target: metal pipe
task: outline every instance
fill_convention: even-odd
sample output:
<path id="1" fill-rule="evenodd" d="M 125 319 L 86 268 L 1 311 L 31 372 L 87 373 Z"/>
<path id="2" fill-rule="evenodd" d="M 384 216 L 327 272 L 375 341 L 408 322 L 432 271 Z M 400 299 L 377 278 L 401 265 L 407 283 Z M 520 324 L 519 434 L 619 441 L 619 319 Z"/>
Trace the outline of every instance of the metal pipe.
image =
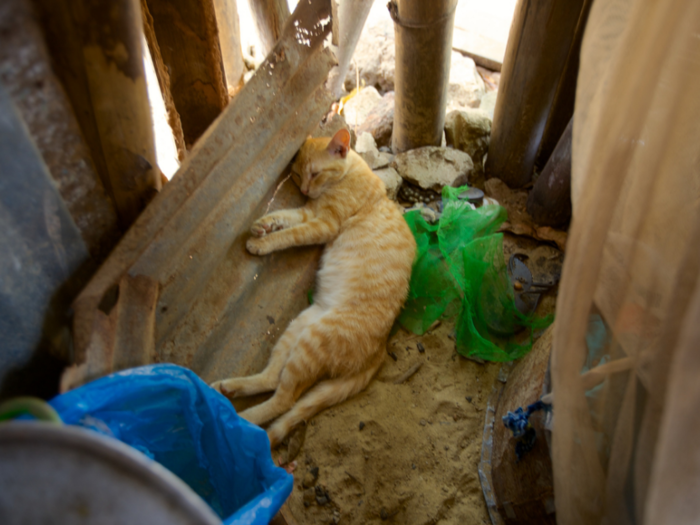
<path id="1" fill-rule="evenodd" d="M 388 5 L 395 29 L 396 62 L 395 83 L 395 113 L 392 146 L 395 153 L 424 146 L 441 144 L 445 118 L 445 111 L 451 59 L 453 26 L 457 0 L 438 0 L 427 2 L 420 0 L 392 0 Z"/>

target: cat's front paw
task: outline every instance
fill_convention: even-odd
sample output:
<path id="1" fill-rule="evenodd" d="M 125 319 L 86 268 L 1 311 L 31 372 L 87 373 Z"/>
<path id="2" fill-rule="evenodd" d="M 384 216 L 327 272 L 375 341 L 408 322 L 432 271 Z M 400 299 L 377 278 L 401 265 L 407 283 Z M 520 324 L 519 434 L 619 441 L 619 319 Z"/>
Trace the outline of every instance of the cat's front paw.
<path id="1" fill-rule="evenodd" d="M 246 247 L 249 253 L 256 255 L 265 255 L 273 251 L 267 239 L 263 237 L 259 238 L 254 237 L 247 240 Z"/>
<path id="2" fill-rule="evenodd" d="M 285 227 L 281 222 L 276 219 L 267 216 L 259 219 L 252 225 L 251 230 L 252 235 L 256 237 L 262 237 L 269 233 L 281 230 Z"/>

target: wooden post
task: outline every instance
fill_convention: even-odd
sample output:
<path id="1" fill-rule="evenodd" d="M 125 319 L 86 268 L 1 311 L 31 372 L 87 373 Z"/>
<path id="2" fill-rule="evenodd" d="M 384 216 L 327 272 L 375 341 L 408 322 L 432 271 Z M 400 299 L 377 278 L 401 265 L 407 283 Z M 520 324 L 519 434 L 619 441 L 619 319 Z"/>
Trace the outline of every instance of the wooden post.
<path id="1" fill-rule="evenodd" d="M 286 0 L 248 0 L 251 12 L 255 18 L 259 37 L 261 42 L 263 55 L 267 55 L 281 36 L 284 24 L 290 15 L 289 8 Z"/>
<path id="2" fill-rule="evenodd" d="M 456 0 L 438 0 L 429 3 L 416 0 L 392 0 L 388 5 L 395 27 L 396 64 L 395 83 L 395 116 L 392 141 L 393 150 L 397 153 L 422 146 L 440 145 L 444 126 L 446 101 L 451 59 L 452 37 Z"/>
<path id="3" fill-rule="evenodd" d="M 537 180 L 529 194 L 527 202 L 527 210 L 538 225 L 557 227 L 566 225 L 570 221 L 572 208 L 571 199 L 571 151 L 573 118 L 571 118 L 554 151 L 550 157 L 542 173 Z"/>
<path id="4" fill-rule="evenodd" d="M 486 177 L 498 177 L 511 187 L 516 188 L 526 186 L 532 179 L 534 164 L 558 84 L 568 56 L 580 16 L 584 0 L 520 0 L 516 8 L 508 41 L 492 128 L 491 140 L 486 167 Z"/>
<path id="5" fill-rule="evenodd" d="M 241 49 L 240 32 L 240 28 L 236 0 L 214 0 L 214 4 L 219 35 L 221 51 L 228 95 L 232 98 L 243 87 L 243 77 L 246 70 Z"/>
<path id="6" fill-rule="evenodd" d="M 535 164 L 537 170 L 541 171 L 547 163 L 565 130 L 574 112 L 574 107 L 579 66 L 579 58 L 583 36 L 593 0 L 584 0 L 584 4 L 576 27 L 573 41 L 558 85 L 550 113 L 546 124 Z"/>
<path id="7" fill-rule="evenodd" d="M 153 19 L 153 25 L 163 61 L 169 73 L 171 93 L 181 120 L 186 146 L 190 148 L 228 104 L 228 91 L 225 85 L 222 54 L 220 49 L 214 4 L 213 0 L 146 0 L 148 9 Z"/>

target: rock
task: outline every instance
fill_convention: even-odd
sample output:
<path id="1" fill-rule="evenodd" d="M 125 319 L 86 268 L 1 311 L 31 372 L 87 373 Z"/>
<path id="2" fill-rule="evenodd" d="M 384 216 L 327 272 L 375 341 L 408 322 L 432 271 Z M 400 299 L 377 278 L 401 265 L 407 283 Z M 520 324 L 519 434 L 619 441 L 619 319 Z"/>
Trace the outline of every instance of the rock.
<path id="1" fill-rule="evenodd" d="M 479 108 L 482 97 L 486 94 L 486 89 L 483 81 L 476 68 L 476 64 L 471 58 L 464 56 L 453 50 L 452 57 L 447 98 L 447 112 L 457 109 L 474 108 Z"/>
<path id="2" fill-rule="evenodd" d="M 356 66 L 360 79 L 364 80 L 366 86 L 373 86 L 383 93 L 394 90 L 395 54 L 394 27 L 393 21 L 389 17 L 369 23 L 366 25 L 361 35 L 353 56 L 353 62 Z M 350 67 L 346 77 L 344 86 L 347 91 L 351 91 L 356 85 L 356 72 L 355 67 Z"/>
<path id="3" fill-rule="evenodd" d="M 479 109 L 488 115 L 493 122 L 495 108 L 498 92 L 496 91 L 488 91 L 482 98 L 480 104 Z"/>
<path id="4" fill-rule="evenodd" d="M 385 94 L 380 101 L 371 109 L 364 122 L 357 130 L 358 135 L 368 131 L 373 136 L 378 147 L 390 147 L 391 145 L 394 117 L 395 93 L 392 91 Z"/>
<path id="5" fill-rule="evenodd" d="M 315 485 L 318 478 L 319 472 L 319 467 L 313 467 L 307 471 L 303 479 L 302 484 L 303 488 L 310 488 Z"/>
<path id="6" fill-rule="evenodd" d="M 468 154 L 455 149 L 430 146 L 426 146 L 398 154 L 392 165 L 404 179 L 423 189 L 441 192 L 443 186 L 451 186 L 455 187 L 467 184 L 470 176 L 474 170 L 474 163 Z"/>
<path id="7" fill-rule="evenodd" d="M 375 170 L 374 172 L 385 184 L 387 191 L 387 195 L 391 200 L 396 200 L 400 189 L 402 186 L 403 180 L 397 171 L 392 168 L 384 168 L 386 169 Z"/>
<path id="8" fill-rule="evenodd" d="M 394 158 L 393 155 L 379 151 L 376 146 L 374 139 L 370 133 L 364 131 L 358 138 L 355 146 L 355 150 L 365 161 L 372 170 L 383 168 L 387 167 Z"/>
<path id="9" fill-rule="evenodd" d="M 445 132 L 447 145 L 467 153 L 471 158 L 474 164 L 476 172 L 481 172 L 483 168 L 483 158 L 488 152 L 491 129 L 491 121 L 486 114 L 479 110 L 468 109 L 470 110 L 456 110 L 449 113 L 445 121 Z"/>
<path id="10" fill-rule="evenodd" d="M 356 143 L 356 135 L 353 129 L 347 125 L 345 118 L 341 115 L 337 114 L 333 114 L 331 118 L 327 118 L 325 122 L 320 123 L 311 134 L 313 138 L 324 137 L 333 137 L 337 131 L 344 128 L 350 130 L 351 140 L 351 147 L 354 147 Z"/>
<path id="11" fill-rule="evenodd" d="M 370 86 L 362 89 L 345 103 L 343 107 L 343 112 L 346 122 L 351 126 L 359 126 L 363 124 L 372 110 L 383 98 L 374 87 Z"/>
<path id="12" fill-rule="evenodd" d="M 328 493 L 325 488 L 320 486 L 315 486 L 315 500 L 319 506 L 323 506 L 327 505 L 330 501 L 330 497 Z"/>

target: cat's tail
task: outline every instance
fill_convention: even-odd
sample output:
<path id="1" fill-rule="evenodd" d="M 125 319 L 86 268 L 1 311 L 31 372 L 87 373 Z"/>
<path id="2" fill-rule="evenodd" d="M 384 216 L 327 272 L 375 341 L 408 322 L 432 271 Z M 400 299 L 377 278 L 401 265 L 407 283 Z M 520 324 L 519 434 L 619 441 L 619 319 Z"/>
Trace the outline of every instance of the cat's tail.
<path id="1" fill-rule="evenodd" d="M 378 359 L 376 363 L 365 371 L 356 375 L 325 380 L 317 384 L 301 397 L 289 412 L 280 417 L 267 431 L 272 448 L 276 447 L 295 426 L 303 421 L 307 421 L 321 411 L 345 400 L 363 390 L 367 385 L 381 365 L 382 360 Z"/>

